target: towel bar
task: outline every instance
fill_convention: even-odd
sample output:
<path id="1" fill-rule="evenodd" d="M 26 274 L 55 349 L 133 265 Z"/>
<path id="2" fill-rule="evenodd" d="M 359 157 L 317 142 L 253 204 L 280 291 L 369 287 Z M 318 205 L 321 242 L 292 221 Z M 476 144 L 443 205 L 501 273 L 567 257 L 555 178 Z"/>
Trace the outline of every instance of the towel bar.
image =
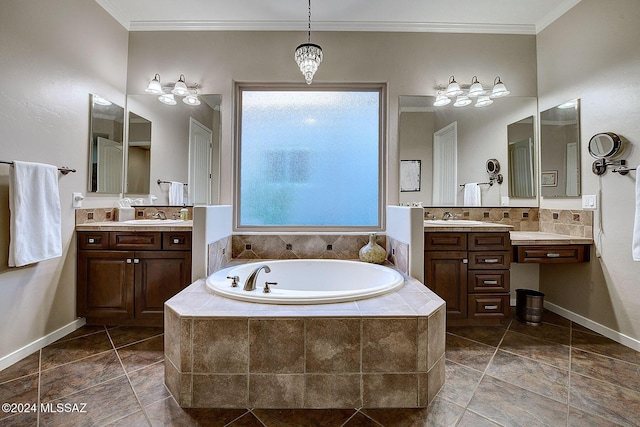
<path id="1" fill-rule="evenodd" d="M 58 168 L 58 170 L 64 175 L 66 175 L 71 172 L 75 173 L 77 171 L 74 169 L 72 169 L 65 166 L 63 166 Z M 0 163 L 5 164 L 13 165 L 15 163 L 12 161 L 8 161 L 0 160 Z"/>
<path id="2" fill-rule="evenodd" d="M 170 181 L 166 181 L 158 179 L 157 182 L 158 185 L 163 184 L 168 184 L 172 183 Z M 186 186 L 189 185 L 185 183 L 182 185 Z"/>

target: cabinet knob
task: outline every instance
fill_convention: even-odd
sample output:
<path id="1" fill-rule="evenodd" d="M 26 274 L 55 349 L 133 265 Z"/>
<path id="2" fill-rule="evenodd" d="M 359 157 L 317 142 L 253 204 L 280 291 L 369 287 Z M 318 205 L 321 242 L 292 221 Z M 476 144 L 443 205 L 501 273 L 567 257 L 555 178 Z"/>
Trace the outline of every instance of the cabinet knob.
<path id="1" fill-rule="evenodd" d="M 464 264 L 468 264 L 468 259 L 464 258 L 466 259 L 462 259 L 462 263 Z"/>
<path id="2" fill-rule="evenodd" d="M 138 259 L 134 259 L 134 263 L 137 264 L 139 264 L 140 260 Z"/>
<path id="3" fill-rule="evenodd" d="M 93 238 L 89 238 L 88 241 L 88 243 L 95 243 L 95 239 Z"/>
<path id="4" fill-rule="evenodd" d="M 126 263 L 129 264 L 133 263 L 132 262 L 132 259 L 126 259 Z"/>
<path id="5" fill-rule="evenodd" d="M 180 243 L 180 239 L 176 238 L 174 238 L 173 241 L 174 244 L 178 244 Z"/>

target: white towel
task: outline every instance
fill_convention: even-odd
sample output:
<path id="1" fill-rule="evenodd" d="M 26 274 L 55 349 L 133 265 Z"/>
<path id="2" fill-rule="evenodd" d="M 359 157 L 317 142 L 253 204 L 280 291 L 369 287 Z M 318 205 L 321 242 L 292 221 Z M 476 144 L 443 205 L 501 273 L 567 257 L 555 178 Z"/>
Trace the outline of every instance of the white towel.
<path id="1" fill-rule="evenodd" d="M 58 170 L 56 166 L 34 163 L 15 161 L 9 172 L 10 241 L 8 263 L 10 267 L 18 267 L 61 256 L 62 252 L 61 229 L 61 210 L 58 186 Z"/>
<path id="2" fill-rule="evenodd" d="M 169 191 L 169 205 L 183 205 L 184 184 L 181 182 L 171 181 Z"/>
<path id="3" fill-rule="evenodd" d="M 481 206 L 481 191 L 479 185 L 476 183 L 466 183 L 464 187 L 464 206 Z"/>
<path id="4" fill-rule="evenodd" d="M 632 239 L 632 255 L 633 261 L 640 261 L 640 179 L 636 174 L 636 181 L 635 194 L 636 204 L 634 226 L 633 234 Z M 635 170 L 640 170 L 640 166 Z"/>

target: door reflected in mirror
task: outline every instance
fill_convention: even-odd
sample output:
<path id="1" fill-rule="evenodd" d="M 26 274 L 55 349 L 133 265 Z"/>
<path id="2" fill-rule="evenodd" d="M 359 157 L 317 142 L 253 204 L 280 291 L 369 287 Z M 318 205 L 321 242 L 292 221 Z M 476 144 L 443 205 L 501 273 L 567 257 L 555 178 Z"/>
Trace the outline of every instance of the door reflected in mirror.
<path id="1" fill-rule="evenodd" d="M 130 113 L 150 123 L 150 147 L 147 151 L 149 161 L 148 166 L 133 166 L 138 162 L 129 158 L 126 179 L 128 196 L 148 195 L 155 199 L 155 205 L 170 205 L 169 194 L 170 185 L 164 183 L 156 184 L 159 180 L 165 182 L 180 182 L 184 184 L 183 204 L 219 204 L 220 148 L 220 129 L 221 95 L 199 93 L 200 105 L 189 105 L 179 102 L 175 105 L 167 105 L 158 101 L 157 96 L 149 95 L 128 95 L 127 100 L 127 107 Z M 139 139 L 130 132 L 129 137 L 129 147 L 136 147 Z M 148 191 L 141 191 L 144 187 L 135 187 L 135 183 L 149 181 Z M 128 154 L 143 158 L 141 149 L 128 150 Z M 205 138 L 201 135 L 208 132 L 209 136 Z M 139 137 L 141 142 L 146 137 Z"/>
<path id="2" fill-rule="evenodd" d="M 578 197 L 581 193 L 580 146 L 579 100 L 575 99 L 564 103 L 540 113 L 541 174 L 541 197 Z"/>
<path id="3" fill-rule="evenodd" d="M 511 175 L 521 172 L 528 182 L 535 183 L 534 170 L 531 166 L 521 171 L 513 171 L 509 159 L 509 146 L 508 127 L 527 117 L 537 116 L 537 97 L 508 97 L 483 108 L 455 108 L 452 104 L 442 107 L 434 107 L 435 96 L 399 96 L 399 160 L 421 160 L 420 191 L 399 192 L 399 203 L 406 204 L 421 203 L 425 206 L 464 206 L 464 183 L 480 183 L 480 206 L 501 206 L 503 197 L 509 195 Z M 513 195 L 509 202 L 511 206 L 534 207 L 539 205 L 534 191 L 532 195 Z M 496 179 L 498 174 L 487 172 L 487 159 L 493 159 L 504 166 L 499 173 L 503 175 L 502 185 L 497 179 L 489 186 L 492 174 Z M 535 147 L 535 135 L 531 134 L 532 143 Z"/>
<path id="4" fill-rule="evenodd" d="M 530 116 L 526 118 L 508 125 L 507 131 L 509 162 L 509 197 L 514 198 L 536 198 L 535 185 L 535 172 L 534 116 Z"/>
<path id="5" fill-rule="evenodd" d="M 132 195 L 145 195 L 149 194 L 150 188 L 150 172 L 151 150 L 152 122 L 132 112 L 129 112 L 128 144 L 127 145 L 127 169 L 125 187 L 125 193 Z"/>
<path id="6" fill-rule="evenodd" d="M 88 192 L 112 194 L 122 194 L 124 123 L 124 108 L 113 103 L 95 94 L 90 94 L 90 124 L 89 147 L 89 178 Z"/>

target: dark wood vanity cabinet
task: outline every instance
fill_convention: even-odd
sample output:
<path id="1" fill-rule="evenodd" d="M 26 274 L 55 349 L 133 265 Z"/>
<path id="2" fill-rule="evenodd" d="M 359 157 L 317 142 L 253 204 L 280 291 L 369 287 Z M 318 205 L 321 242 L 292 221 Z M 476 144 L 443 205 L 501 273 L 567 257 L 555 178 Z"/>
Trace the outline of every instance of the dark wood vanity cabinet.
<path id="1" fill-rule="evenodd" d="M 425 232 L 425 284 L 446 301 L 448 321 L 474 322 L 483 319 L 500 319 L 509 315 L 510 310 L 509 305 L 511 249 L 509 232 Z"/>
<path id="2" fill-rule="evenodd" d="M 164 306 L 164 302 L 191 283 L 191 231 L 138 232 L 108 231 L 104 232 L 78 231 L 77 236 L 78 251 L 77 274 L 77 316 L 86 317 L 88 323 L 162 325 Z"/>

